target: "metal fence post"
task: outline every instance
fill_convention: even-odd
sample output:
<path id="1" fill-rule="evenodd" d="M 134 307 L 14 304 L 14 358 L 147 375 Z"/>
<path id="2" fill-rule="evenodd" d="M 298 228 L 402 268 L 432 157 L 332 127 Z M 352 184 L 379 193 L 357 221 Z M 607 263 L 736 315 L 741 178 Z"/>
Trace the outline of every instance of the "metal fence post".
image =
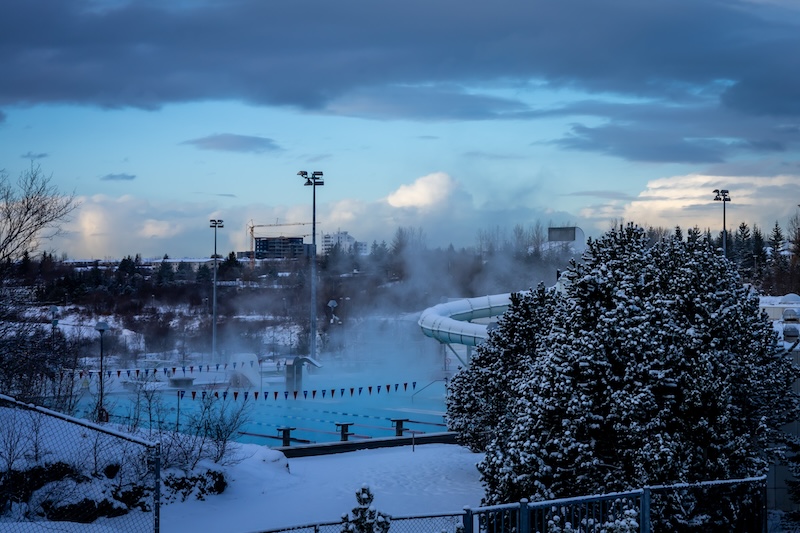
<path id="1" fill-rule="evenodd" d="M 528 508 L 528 500 L 524 498 L 520 500 L 519 509 L 519 513 L 517 521 L 517 531 L 520 533 L 528 533 L 530 530 L 530 516 Z"/>
<path id="2" fill-rule="evenodd" d="M 640 507 L 640 533 L 650 533 L 651 530 L 650 515 L 651 491 L 649 486 L 645 486 L 642 491 Z"/>
<path id="3" fill-rule="evenodd" d="M 471 508 L 468 506 L 464 506 L 464 514 L 462 517 L 463 533 L 473 533 L 473 514 Z"/>
<path id="4" fill-rule="evenodd" d="M 155 476 L 153 509 L 154 517 L 154 533 L 160 533 L 160 480 L 161 482 L 160 471 L 161 447 L 159 441 L 156 445 L 153 451 L 155 456 L 154 461 L 154 478 Z"/>
<path id="5" fill-rule="evenodd" d="M 762 514 L 762 533 L 767 533 L 768 529 L 768 513 L 767 509 L 768 501 L 768 489 L 766 475 L 762 481 L 763 487 L 761 492 L 762 498 L 761 512 Z"/>

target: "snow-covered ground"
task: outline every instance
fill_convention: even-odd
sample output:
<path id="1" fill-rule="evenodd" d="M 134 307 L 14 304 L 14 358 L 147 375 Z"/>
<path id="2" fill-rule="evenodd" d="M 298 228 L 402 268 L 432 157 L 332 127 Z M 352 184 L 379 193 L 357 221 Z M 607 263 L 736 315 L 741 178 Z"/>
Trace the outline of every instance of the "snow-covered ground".
<path id="1" fill-rule="evenodd" d="M 240 452 L 248 458 L 229 469 L 230 485 L 222 495 L 208 497 L 205 501 L 191 501 L 163 505 L 161 512 L 162 532 L 251 532 L 321 522 L 336 522 L 356 505 L 355 492 L 366 483 L 375 495 L 373 504 L 376 509 L 394 516 L 407 516 L 461 512 L 465 506 L 478 507 L 483 493 L 475 464 L 483 457 L 457 445 L 427 444 L 423 445 L 357 451 L 332 455 L 286 459 L 282 453 L 255 445 L 244 445 Z"/>

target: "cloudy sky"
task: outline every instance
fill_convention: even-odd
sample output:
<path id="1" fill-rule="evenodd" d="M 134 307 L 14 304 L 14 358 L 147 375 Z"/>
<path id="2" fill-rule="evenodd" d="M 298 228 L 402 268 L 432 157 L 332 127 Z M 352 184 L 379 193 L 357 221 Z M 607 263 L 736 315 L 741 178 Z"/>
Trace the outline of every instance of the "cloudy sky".
<path id="1" fill-rule="evenodd" d="M 74 192 L 81 202 L 63 237 L 47 246 L 72 258 L 101 258 L 140 253 L 146 257 L 202 257 L 214 249 L 210 217 L 226 221 L 218 235 L 220 252 L 249 249 L 248 225 L 311 222 L 312 193 L 296 172 L 323 170 L 326 184 L 317 190 L 317 218 L 321 232 L 348 231 L 359 241 L 390 241 L 397 226 L 423 228 L 429 246 L 473 246 L 478 231 L 496 227 L 576 224 L 595 236 L 617 219 L 644 224 L 722 229 L 722 202 L 713 202 L 713 188 L 729 188 L 732 201 L 726 205 L 729 230 L 743 221 L 770 229 L 778 221 L 784 228 L 800 202 L 800 4 L 794 0 L 576 0 L 543 1 L 409 0 L 400 3 L 364 0 L 3 0 L 0 4 L 0 166 L 13 179 L 32 164 L 40 165 L 62 192 Z M 257 227 L 256 235 L 311 233 L 308 226 Z"/>

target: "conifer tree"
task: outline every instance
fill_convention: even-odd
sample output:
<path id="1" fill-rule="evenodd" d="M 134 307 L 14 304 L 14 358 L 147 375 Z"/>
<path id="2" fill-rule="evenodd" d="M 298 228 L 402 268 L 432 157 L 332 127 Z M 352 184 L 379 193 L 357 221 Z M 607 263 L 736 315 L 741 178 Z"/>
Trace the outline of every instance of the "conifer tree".
<path id="1" fill-rule="evenodd" d="M 357 506 L 352 509 L 350 517 L 347 513 L 342 515 L 342 533 L 387 533 L 391 524 L 391 518 L 389 515 L 376 510 L 372 505 L 374 495 L 367 485 L 364 485 L 356 492 Z"/>
<path id="2" fill-rule="evenodd" d="M 630 489 L 646 485 L 762 475 L 778 455 L 785 438 L 779 427 L 796 417 L 798 400 L 791 388 L 799 373 L 788 356 L 775 350 L 776 333 L 730 262 L 719 256 L 698 232 L 692 231 L 687 241 L 666 238 L 650 246 L 643 230 L 630 224 L 613 230 L 596 241 L 589 241 L 583 263 L 573 263 L 563 277 L 567 279 L 562 292 L 548 292 L 546 313 L 531 307 L 543 305 L 533 297 L 517 297 L 464 376 L 473 376 L 474 389 L 463 385 L 451 388 L 448 407 L 465 405 L 466 399 L 453 397 L 465 394 L 478 399 L 485 410 L 480 416 L 493 423 L 486 438 L 486 456 L 478 465 L 486 488 L 485 504 L 497 504 L 526 498 L 537 500 Z M 498 376 L 492 354 L 520 363 L 517 371 Z M 486 396 L 496 395 L 502 384 L 510 392 L 494 405 Z M 541 313 L 549 318 L 532 324 L 519 324 Z"/>

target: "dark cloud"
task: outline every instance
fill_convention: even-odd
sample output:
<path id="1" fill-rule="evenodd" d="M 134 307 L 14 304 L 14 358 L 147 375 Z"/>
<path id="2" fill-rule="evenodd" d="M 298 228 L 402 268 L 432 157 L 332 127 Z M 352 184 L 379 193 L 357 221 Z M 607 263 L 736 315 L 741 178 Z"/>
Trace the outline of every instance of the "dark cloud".
<path id="1" fill-rule="evenodd" d="M 21 155 L 21 158 L 28 160 L 35 160 L 42 159 L 48 157 L 48 153 L 34 153 L 30 151 L 26 153 Z M 2 118 L 1 116 L 0 119 Z M 0 122 L 2 121 L 1 119 Z"/>
<path id="2" fill-rule="evenodd" d="M 214 100 L 237 100 L 259 105 L 290 106 L 318 112 L 380 119 L 453 120 L 531 119 L 553 113 L 516 99 L 498 97 L 495 88 L 523 88 L 529 84 L 615 98 L 621 105 L 595 110 L 607 125 L 580 123 L 557 143 L 566 148 L 595 151 L 635 161 L 720 162 L 741 149 L 758 153 L 796 148 L 799 138 L 776 139 L 777 133 L 747 133 L 753 116 L 793 128 L 800 119 L 800 37 L 800 11 L 744 0 L 676 0 L 665 2 L 630 0 L 492 3 L 460 0 L 377 2 L 372 0 L 268 2 L 257 0 L 208 0 L 201 2 L 161 3 L 147 0 L 113 1 L 9 0 L 0 3 L 0 63 L 5 66 L 0 105 L 59 103 L 154 109 L 169 103 Z M 665 113 L 653 115 L 662 121 L 624 123 L 609 111 L 622 111 L 631 101 L 638 110 L 649 108 L 695 117 L 682 133 Z M 190 141 L 202 148 L 253 151 L 277 149 L 271 142 L 251 146 L 217 137 Z M 704 129 L 704 138 L 694 138 L 697 125 Z M 579 110 L 570 106 L 555 113 Z"/>
<path id="3" fill-rule="evenodd" d="M 108 174 L 100 178 L 103 181 L 131 181 L 137 178 L 135 175 L 123 173 L 116 174 Z"/>
<path id="4" fill-rule="evenodd" d="M 590 127 L 582 123 L 574 123 L 568 133 L 559 139 L 544 142 L 567 149 L 596 152 L 635 161 L 717 164 L 744 153 L 763 155 L 783 152 L 800 146 L 800 131 L 793 123 L 776 124 L 773 118 L 760 114 L 744 115 L 730 112 L 715 103 L 707 104 L 701 96 L 679 104 L 645 101 L 640 101 L 623 104 L 597 101 L 583 101 L 542 112 L 543 116 L 584 116 L 605 119 L 604 123 Z"/>
<path id="5" fill-rule="evenodd" d="M 190 144 L 202 150 L 208 150 L 253 153 L 262 153 L 270 151 L 277 151 L 281 149 L 272 139 L 254 136 L 250 136 L 231 134 L 215 134 L 204 137 L 185 141 L 180 144 Z"/>

